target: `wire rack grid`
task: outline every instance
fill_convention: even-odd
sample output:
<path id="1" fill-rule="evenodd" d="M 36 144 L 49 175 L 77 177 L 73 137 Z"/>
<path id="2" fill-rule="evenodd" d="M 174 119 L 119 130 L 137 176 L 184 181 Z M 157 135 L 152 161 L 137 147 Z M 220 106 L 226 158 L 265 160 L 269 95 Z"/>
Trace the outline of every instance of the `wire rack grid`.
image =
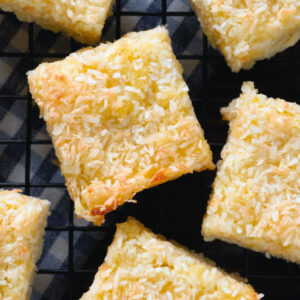
<path id="1" fill-rule="evenodd" d="M 42 275 L 63 276 L 66 284 L 65 291 L 61 299 L 77 299 L 88 289 L 98 266 L 104 259 L 106 248 L 112 239 L 114 232 L 114 223 L 125 219 L 127 215 L 134 215 L 153 230 L 163 234 L 197 251 L 201 251 L 229 272 L 238 272 L 249 280 L 258 291 L 266 294 L 265 299 L 278 299 L 295 300 L 300 298 L 300 272 L 296 266 L 276 259 L 267 260 L 262 255 L 231 245 L 220 242 L 204 243 L 200 233 L 202 216 L 205 210 L 215 172 L 204 172 L 200 174 L 188 175 L 173 182 L 165 184 L 141 193 L 137 197 L 138 205 L 127 204 L 108 216 L 108 221 L 101 227 L 75 225 L 72 202 L 68 197 L 67 208 L 68 219 L 65 225 L 59 226 L 51 224 L 46 228 L 46 232 L 65 232 L 68 242 L 66 268 L 39 268 L 38 274 Z M 214 161 L 218 160 L 227 136 L 227 125 L 220 120 L 219 109 L 229 103 L 230 100 L 238 95 L 241 84 L 244 80 L 254 80 L 260 91 L 272 96 L 279 96 L 290 101 L 297 101 L 300 97 L 298 82 L 300 78 L 299 65 L 299 44 L 278 55 L 271 60 L 258 63 L 253 70 L 233 75 L 225 65 L 223 57 L 209 46 L 207 40 L 203 35 L 200 53 L 174 52 L 183 65 L 192 61 L 200 66 L 199 70 L 191 75 L 191 79 L 187 81 L 191 91 L 191 96 L 195 110 L 214 154 Z M 0 182 L 1 188 L 21 188 L 29 196 L 33 189 L 46 189 L 65 188 L 63 182 L 36 183 L 32 181 L 31 167 L 32 163 L 32 150 L 34 146 L 51 145 L 51 139 L 34 139 L 33 134 L 34 107 L 29 91 L 24 95 L 16 94 L 0 86 L 0 101 L 25 101 L 27 110 L 24 138 L 13 139 L 5 138 L 0 139 L 0 145 L 15 147 L 22 145 L 25 149 L 24 174 L 24 182 Z M 196 19 L 193 11 L 173 11 L 168 8 L 173 0 L 154 0 L 156 10 L 150 11 L 122 10 L 128 0 L 116 0 L 113 13 L 115 24 L 114 38 L 118 39 L 122 34 L 122 22 L 128 18 L 159 18 L 161 24 L 169 25 L 171 18 Z M 22 58 L 26 65 L 26 70 L 32 69 L 43 59 L 56 59 L 65 57 L 70 52 L 58 52 L 36 51 L 34 29 L 34 25 L 28 23 L 28 49 L 23 52 L 0 51 L 0 58 Z M 92 253 L 78 269 L 75 265 L 74 240 L 75 232 L 102 234 Z M 81 46 L 70 39 L 70 51 L 74 51 Z M 6 33 L 0 30 L 0 48 L 6 37 Z M 51 296 L 41 295 L 35 299 L 51 299 Z M 11 19 L 11 14 L 0 13 Z M 176 41 L 172 38 L 173 45 L 176 49 Z M 184 29 L 189 30 L 189 24 Z M 138 8 L 139 1 L 135 0 Z"/>

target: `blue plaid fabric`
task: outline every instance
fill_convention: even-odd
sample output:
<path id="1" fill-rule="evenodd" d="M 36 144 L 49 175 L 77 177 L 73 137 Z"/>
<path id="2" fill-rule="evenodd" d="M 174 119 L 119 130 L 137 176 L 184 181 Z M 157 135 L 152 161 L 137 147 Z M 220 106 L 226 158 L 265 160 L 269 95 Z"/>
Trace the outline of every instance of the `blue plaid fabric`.
<path id="1" fill-rule="evenodd" d="M 255 275 L 256 269 L 252 266 L 265 264 L 261 271 L 264 276 L 264 288 L 269 290 L 270 299 L 285 299 L 286 294 L 279 296 L 291 287 L 280 278 L 280 285 L 274 284 L 274 278 L 268 278 L 267 270 L 272 270 L 269 274 L 282 276 L 283 266 L 271 260 L 274 266 L 270 269 L 262 256 L 248 252 L 236 246 L 225 244 L 212 244 L 204 243 L 201 236 L 201 216 L 204 212 L 209 193 L 208 189 L 213 179 L 213 173 L 202 173 L 182 177 L 174 183 L 166 183 L 161 191 L 159 186 L 137 195 L 138 205 L 126 204 L 108 216 L 105 224 L 97 230 L 91 225 L 73 215 L 72 203 L 70 199 L 57 163 L 56 157 L 43 121 L 39 116 L 39 111 L 36 105 L 32 102 L 32 112 L 28 114 L 27 96 L 28 92 L 26 72 L 43 61 L 54 61 L 69 54 L 73 50 L 82 46 L 71 40 L 63 34 L 54 34 L 35 25 L 31 27 L 26 23 L 19 22 L 13 14 L 0 12 L 0 184 L 25 187 L 26 174 L 30 179 L 30 194 L 51 201 L 51 214 L 48 219 L 48 223 L 42 255 L 38 263 L 39 272 L 35 277 L 31 299 L 40 300 L 78 299 L 88 288 L 98 267 L 102 263 L 106 250 L 113 236 L 115 220 L 124 220 L 129 213 L 140 218 L 147 225 L 161 233 L 176 232 L 176 236 L 168 236 L 198 251 L 203 252 L 228 271 Z M 290 101 L 300 99 L 299 90 L 295 88 L 300 78 L 300 71 L 299 45 L 279 54 L 273 59 L 260 62 L 250 71 L 233 74 L 226 65 L 222 56 L 208 45 L 203 36 L 200 25 L 192 11 L 187 0 L 166 0 L 166 19 L 167 27 L 170 32 L 174 51 L 183 66 L 184 77 L 190 89 L 190 93 L 196 113 L 214 153 L 215 162 L 219 157 L 221 148 L 227 137 L 227 128 L 221 120 L 218 110 L 239 93 L 243 80 L 254 80 L 258 88 L 272 96 L 285 98 Z M 162 0 L 120 0 L 122 14 L 119 21 L 115 14 L 108 18 L 103 32 L 102 41 L 115 41 L 117 26 L 120 20 L 120 33 L 150 29 L 162 23 Z M 30 136 L 32 143 L 30 151 L 30 173 L 26 173 L 27 147 L 26 142 L 28 125 L 27 115 L 31 115 Z M 185 207 L 191 210 L 180 214 L 180 224 L 178 220 L 178 212 L 182 212 L 182 199 L 186 203 Z M 260 287 L 262 279 L 252 276 L 251 283 Z M 184 200 L 177 191 L 178 187 L 184 189 Z M 29 32 L 33 33 L 32 40 L 29 40 Z M 148 14 L 134 14 L 134 12 L 143 12 Z M 272 292 L 275 286 L 281 288 Z M 299 272 L 291 269 L 291 274 Z M 16 140 L 14 144 L 7 142 Z"/>

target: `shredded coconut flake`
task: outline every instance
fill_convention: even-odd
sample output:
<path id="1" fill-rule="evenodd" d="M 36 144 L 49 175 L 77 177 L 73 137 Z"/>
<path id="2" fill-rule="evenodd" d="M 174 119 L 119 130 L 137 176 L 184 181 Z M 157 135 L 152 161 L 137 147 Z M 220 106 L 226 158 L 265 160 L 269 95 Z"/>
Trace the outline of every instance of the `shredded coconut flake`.
<path id="1" fill-rule="evenodd" d="M 1 0 L 0 4 L 0 8 L 5 11 L 14 12 L 21 21 L 35 22 L 44 28 L 55 32 L 64 31 L 69 35 L 83 43 L 94 44 L 99 41 L 104 24 L 114 2 L 113 0 L 103 0 L 99 1 L 91 0 L 78 1 L 70 0 L 49 0 L 45 1 L 35 0 Z"/>
<path id="2" fill-rule="evenodd" d="M 0 258 L 0 298 L 4 300 L 9 299 L 24 299 L 24 295 L 30 295 L 30 288 L 35 270 L 35 264 L 39 257 L 41 250 L 43 235 L 50 204 L 48 201 L 22 195 L 15 191 L 9 191 L 1 190 L 0 193 Z"/>
<path id="3" fill-rule="evenodd" d="M 227 274 L 223 271 L 215 267 L 211 261 L 205 259 L 202 255 L 189 252 L 187 249 L 166 241 L 163 237 L 155 235 L 140 223 L 131 217 L 126 223 L 118 224 L 114 240 L 108 250 L 104 263 L 100 268 L 89 291 L 80 300 L 96 300 L 105 299 L 105 295 L 110 299 L 164 299 L 173 300 L 199 299 L 203 300 L 216 299 L 224 299 L 239 300 L 243 298 L 246 300 L 259 300 L 259 295 L 255 292 L 251 286 Z"/>
<path id="4" fill-rule="evenodd" d="M 203 233 L 207 241 L 217 238 L 258 251 L 265 252 L 267 257 L 271 255 L 279 256 L 291 261 L 300 263 L 300 208 L 297 202 L 300 197 L 300 186 L 299 182 L 300 174 L 299 162 L 300 144 L 300 106 L 280 99 L 273 99 L 257 93 L 252 82 L 243 83 L 241 96 L 237 99 L 233 100 L 229 106 L 221 110 L 224 118 L 230 121 L 230 130 L 228 139 L 221 155 L 223 160 L 218 164 L 218 170 L 206 217 L 203 223 Z M 224 210 L 227 214 L 223 214 Z"/>
<path id="5" fill-rule="evenodd" d="M 222 52 L 228 64 L 235 73 L 242 69 L 249 69 L 259 60 L 271 57 L 277 53 L 295 44 L 299 40 L 300 14 L 300 7 L 297 0 L 276 0 L 272 1 L 266 0 L 255 1 L 227 0 L 189 0 L 197 15 L 202 25 L 202 29 L 209 39 L 211 44 Z"/>
<path id="6" fill-rule="evenodd" d="M 75 203 L 75 212 L 80 216 L 99 225 L 104 221 L 104 215 L 133 197 L 139 191 L 191 172 L 214 168 L 211 152 L 195 114 L 187 90 L 187 86 L 182 77 L 182 70 L 174 55 L 167 30 L 163 27 L 158 27 L 152 30 L 136 33 L 130 33 L 113 43 L 103 44 L 95 48 L 88 48 L 72 54 L 64 60 L 49 64 L 42 64 L 35 70 L 29 73 L 30 90 L 40 109 L 52 137 L 57 156 L 71 196 Z"/>

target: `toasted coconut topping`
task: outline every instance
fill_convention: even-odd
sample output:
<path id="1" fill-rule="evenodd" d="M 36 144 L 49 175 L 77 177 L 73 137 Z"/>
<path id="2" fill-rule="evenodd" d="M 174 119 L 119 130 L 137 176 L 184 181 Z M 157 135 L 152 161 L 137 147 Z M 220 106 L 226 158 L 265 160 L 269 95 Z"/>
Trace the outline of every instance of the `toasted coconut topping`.
<path id="1" fill-rule="evenodd" d="M 40 255 L 43 235 L 50 204 L 48 201 L 26 196 L 19 194 L 19 190 L 7 191 L 1 190 L 0 193 L 0 300 L 30 299 L 30 287 L 35 271 L 35 264 Z"/>
<path id="2" fill-rule="evenodd" d="M 75 203 L 76 214 L 99 225 L 103 222 L 105 214 L 124 202 L 133 198 L 134 194 L 144 189 L 176 178 L 184 174 L 214 168 L 212 161 L 212 154 L 195 115 L 188 93 L 188 88 L 182 77 L 182 68 L 173 54 L 167 30 L 163 26 L 149 31 L 128 34 L 113 44 L 102 44 L 96 48 L 88 48 L 72 54 L 61 62 L 41 64 L 36 70 L 29 72 L 29 81 L 31 93 L 39 106 L 53 140 L 55 150 L 71 196 Z"/>
<path id="3" fill-rule="evenodd" d="M 300 2 L 296 0 L 196 0 L 189 0 L 197 15 L 204 31 L 213 46 L 219 49 L 223 54 L 228 64 L 235 73 L 242 69 L 250 69 L 255 63 L 258 60 L 269 58 L 278 53 L 295 44 L 300 39 Z"/>
<path id="4" fill-rule="evenodd" d="M 63 31 L 74 38 L 83 43 L 94 44 L 99 41 L 105 21 L 111 10 L 111 7 L 114 2 L 113 0 L 60 0 L 49 0 L 45 1 L 37 0 L 0 0 L 0 9 L 11 12 L 14 12 L 21 21 L 31 22 L 35 22 L 44 28 L 56 32 Z"/>
<path id="5" fill-rule="evenodd" d="M 157 236 L 133 218 L 129 218 L 128 222 L 118 225 L 114 240 L 108 250 L 105 261 L 99 270 L 89 291 L 80 300 L 117 299 L 146 299 L 159 300 L 180 299 L 185 300 L 190 299 L 213 300 L 256 300 L 261 299 L 263 295 L 255 292 L 253 288 L 236 275 L 231 276 L 215 266 L 213 262 L 178 245 L 165 240 L 162 236 Z"/>
<path id="6" fill-rule="evenodd" d="M 241 96 L 233 101 L 228 107 L 221 110 L 223 117 L 230 122 L 230 130 L 227 142 L 222 152 L 222 161 L 219 165 L 216 179 L 206 215 L 203 224 L 203 233 L 206 240 L 217 238 L 255 250 L 281 257 L 294 262 L 300 263 L 300 170 L 299 166 L 300 154 L 300 106 L 294 103 L 289 103 L 283 100 L 268 98 L 255 90 L 252 82 L 243 83 Z"/>

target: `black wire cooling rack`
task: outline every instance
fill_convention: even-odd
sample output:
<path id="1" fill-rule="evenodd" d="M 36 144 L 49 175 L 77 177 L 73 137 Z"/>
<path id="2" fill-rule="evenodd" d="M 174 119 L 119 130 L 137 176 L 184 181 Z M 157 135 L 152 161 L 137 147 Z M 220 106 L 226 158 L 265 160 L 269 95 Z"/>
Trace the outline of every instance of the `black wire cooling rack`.
<path id="1" fill-rule="evenodd" d="M 102 227 L 86 226 L 75 226 L 73 219 L 73 203 L 69 198 L 68 211 L 68 220 L 66 226 L 54 226 L 50 225 L 46 228 L 47 232 L 66 232 L 68 236 L 68 260 L 67 267 L 62 269 L 49 268 L 45 269 L 40 268 L 38 274 L 54 275 L 61 274 L 67 278 L 66 292 L 62 299 L 79 299 L 83 292 L 87 291 L 99 266 L 105 257 L 107 247 L 113 238 L 114 230 L 114 223 L 125 220 L 127 215 L 133 215 L 154 231 L 162 234 L 198 252 L 202 252 L 217 262 L 217 264 L 229 272 L 237 272 L 248 279 L 257 291 L 266 294 L 265 299 L 279 300 L 300 300 L 300 269 L 294 264 L 290 264 L 278 259 L 268 259 L 260 254 L 218 241 L 206 244 L 201 237 L 201 223 L 215 173 L 206 171 L 198 174 L 186 175 L 175 181 L 142 192 L 137 195 L 138 204 L 126 204 L 108 216 L 107 221 Z M 242 81 L 252 80 L 261 92 L 273 97 L 279 97 L 299 103 L 300 97 L 299 81 L 300 77 L 300 57 L 299 44 L 272 58 L 258 63 L 252 70 L 233 74 L 226 65 L 222 56 L 210 47 L 204 36 L 198 54 L 190 54 L 174 53 L 184 66 L 188 61 L 198 61 L 201 69 L 198 73 L 192 74 L 187 81 L 190 88 L 190 93 L 196 113 L 214 154 L 215 163 L 219 159 L 221 150 L 226 140 L 228 127 L 221 119 L 219 108 L 227 105 L 230 100 L 238 96 Z M 33 188 L 65 188 L 64 183 L 36 183 L 31 181 L 31 168 L 32 148 L 36 145 L 51 145 L 50 139 L 33 139 L 33 103 L 29 92 L 25 95 L 16 95 L 12 92 L 0 86 L 0 100 L 10 101 L 23 100 L 27 106 L 26 127 L 25 137 L 21 139 L 0 139 L 0 145 L 26 146 L 24 183 L 0 182 L 1 188 L 20 188 L 30 195 Z M 117 0 L 112 17 L 115 21 L 115 40 L 122 35 L 122 23 L 126 18 L 139 17 L 159 18 L 161 24 L 168 24 L 169 18 L 197 19 L 192 11 L 169 11 L 168 6 L 171 1 L 163 0 L 153 1 L 158 9 L 154 12 L 136 11 L 123 11 L 122 7 L 126 0 Z M 6 52 L 1 50 L 1 43 L 5 43 L 5 31 L 0 37 L 0 58 L 23 58 L 26 70 L 32 69 L 43 59 L 56 59 L 66 57 L 69 53 L 52 53 L 35 50 L 34 25 L 28 23 L 28 50 L 23 53 Z M 76 268 L 74 261 L 74 232 L 101 232 L 102 237 L 80 269 Z M 74 51 L 81 46 L 72 40 L 70 50 Z M 180 49 L 177 41 L 173 41 L 173 47 Z M 186 31 L 192 30 L 186 21 Z M 40 299 L 51 299 L 41 296 Z M 0 12 L 8 16 L 13 15 Z M 17 77 L 9 80 L 18 80 Z"/>

